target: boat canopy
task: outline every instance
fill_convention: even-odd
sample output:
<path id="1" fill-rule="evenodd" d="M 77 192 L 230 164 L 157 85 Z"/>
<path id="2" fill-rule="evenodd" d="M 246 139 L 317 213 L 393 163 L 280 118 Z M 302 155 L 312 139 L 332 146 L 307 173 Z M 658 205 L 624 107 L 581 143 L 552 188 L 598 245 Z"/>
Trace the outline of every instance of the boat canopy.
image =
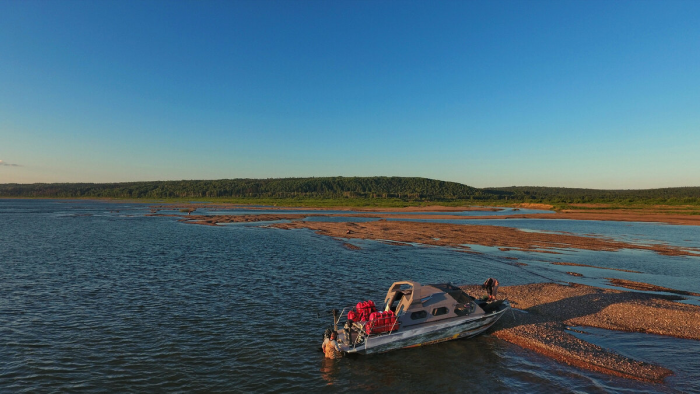
<path id="1" fill-rule="evenodd" d="M 415 302 L 420 302 L 421 296 L 421 289 L 422 285 L 416 282 L 410 281 L 399 281 L 393 283 L 389 289 L 385 298 L 385 302 L 388 311 L 392 303 L 398 300 L 402 304 L 408 306 Z"/>

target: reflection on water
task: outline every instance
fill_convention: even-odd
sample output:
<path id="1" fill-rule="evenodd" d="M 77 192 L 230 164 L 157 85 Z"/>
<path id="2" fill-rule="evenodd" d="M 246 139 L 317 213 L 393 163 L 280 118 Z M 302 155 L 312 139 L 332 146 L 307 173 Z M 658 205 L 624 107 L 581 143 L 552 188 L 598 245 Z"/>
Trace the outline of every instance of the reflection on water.
<path id="1" fill-rule="evenodd" d="M 146 217 L 148 205 L 87 202 L 0 200 L 0 347 L 0 392 L 101 390 L 107 387 L 112 391 L 301 392 L 325 390 L 344 392 L 391 390 L 397 392 L 546 392 L 670 392 L 676 389 L 689 391 L 688 384 L 671 379 L 667 385 L 656 385 L 605 376 L 563 365 L 487 336 L 367 357 L 326 360 L 317 349 L 328 318 L 317 319 L 317 312 L 367 299 L 381 300 L 387 287 L 397 279 L 433 282 L 481 283 L 487 276 L 495 276 L 505 285 L 546 281 L 566 276 L 558 267 L 541 261 L 542 255 L 518 254 L 525 267 L 503 258 L 517 252 L 486 251 L 483 255 L 466 254 L 443 248 L 390 245 L 364 240 L 352 241 L 363 249 L 348 250 L 338 241 L 305 230 L 287 231 L 249 225 L 212 227 L 183 224 L 170 217 Z M 581 260 L 592 265 L 604 265 L 609 258 L 634 259 L 647 276 L 658 278 L 677 274 L 678 258 L 608 253 L 602 258 L 581 253 Z M 581 252 L 568 251 L 561 257 L 573 262 Z M 692 354 L 677 352 L 678 363 L 690 360 Z M 647 346 L 656 347 L 656 340 L 648 340 Z"/>

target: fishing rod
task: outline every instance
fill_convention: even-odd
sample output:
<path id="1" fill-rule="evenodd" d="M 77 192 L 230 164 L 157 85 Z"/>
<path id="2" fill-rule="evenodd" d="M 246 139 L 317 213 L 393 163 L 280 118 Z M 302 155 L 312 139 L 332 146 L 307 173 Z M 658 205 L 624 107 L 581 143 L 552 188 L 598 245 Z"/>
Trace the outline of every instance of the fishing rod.
<path id="1" fill-rule="evenodd" d="M 317 314 L 317 318 L 326 317 L 324 316 L 330 315 L 339 314 L 341 310 L 337 309 L 333 308 L 335 309 L 318 311 L 315 313 Z M 351 306 L 346 306 L 341 309 L 351 309 L 355 307 L 355 305 L 349 305 Z"/>

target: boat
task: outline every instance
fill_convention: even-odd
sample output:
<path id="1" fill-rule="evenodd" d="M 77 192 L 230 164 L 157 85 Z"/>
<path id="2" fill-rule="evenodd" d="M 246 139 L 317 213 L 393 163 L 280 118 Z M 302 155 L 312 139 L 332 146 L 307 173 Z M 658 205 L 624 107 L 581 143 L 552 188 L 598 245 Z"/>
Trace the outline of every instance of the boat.
<path id="1" fill-rule="evenodd" d="M 349 354 L 368 354 L 388 352 L 392 350 L 429 345 L 455 339 L 473 337 L 485 331 L 498 321 L 511 306 L 507 300 L 486 301 L 474 298 L 458 287 L 449 283 L 425 285 L 412 281 L 399 281 L 393 283 L 387 292 L 383 305 L 383 309 L 379 311 L 372 301 L 361 302 L 353 307 L 347 307 L 340 311 L 334 310 L 334 327 L 338 334 L 338 343 L 341 350 Z M 342 330 L 338 330 L 338 326 L 342 318 L 346 318 Z"/>

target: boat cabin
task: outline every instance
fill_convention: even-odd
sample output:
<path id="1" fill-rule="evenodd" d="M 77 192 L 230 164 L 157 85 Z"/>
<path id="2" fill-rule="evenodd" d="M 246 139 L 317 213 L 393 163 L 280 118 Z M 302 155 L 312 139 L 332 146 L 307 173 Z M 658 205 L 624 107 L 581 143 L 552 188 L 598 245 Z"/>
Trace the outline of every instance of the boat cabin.
<path id="1" fill-rule="evenodd" d="M 400 323 L 401 327 L 406 328 L 418 324 L 428 323 L 445 319 L 468 315 L 481 314 L 485 312 L 475 304 L 474 299 L 459 288 L 451 284 L 438 284 L 424 285 L 411 281 L 400 281 L 392 284 L 385 298 L 385 311 L 391 311 L 395 313 Z"/>

